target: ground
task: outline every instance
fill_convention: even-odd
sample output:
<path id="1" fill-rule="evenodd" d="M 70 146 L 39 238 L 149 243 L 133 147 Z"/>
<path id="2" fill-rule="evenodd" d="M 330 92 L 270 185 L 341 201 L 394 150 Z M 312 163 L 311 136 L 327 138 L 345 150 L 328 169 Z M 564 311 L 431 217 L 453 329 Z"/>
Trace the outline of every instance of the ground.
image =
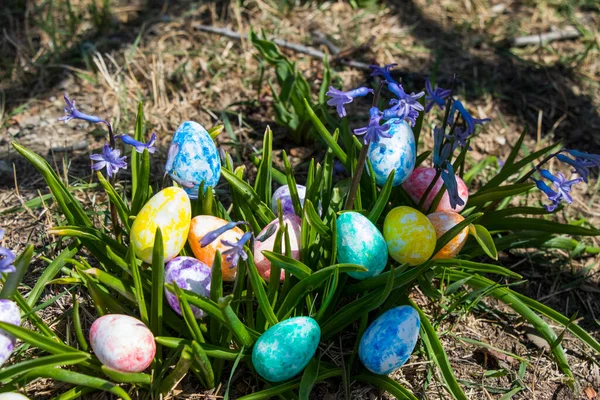
<path id="1" fill-rule="evenodd" d="M 77 194 L 89 204 L 98 204 L 97 223 L 103 222 L 104 200 L 91 174 L 88 155 L 103 146 L 105 130 L 82 122 L 61 123 L 64 92 L 76 101 L 82 111 L 110 118 L 119 133 L 132 133 L 138 101 L 143 101 L 149 130 L 158 132 L 160 157 L 164 160 L 171 135 L 182 121 L 193 119 L 208 127 L 224 122 L 227 130 L 218 140 L 237 162 L 248 165 L 267 125 L 275 129 L 275 163 L 281 165 L 281 150 L 286 150 L 301 177 L 309 159 L 322 157 L 323 147 L 292 144 L 285 129 L 275 125 L 268 80 L 275 76 L 245 37 L 241 41 L 200 31 L 198 25 L 225 27 L 242 34 L 261 29 L 269 36 L 329 51 L 311 40 L 313 31 L 322 33 L 343 50 L 361 48 L 350 56 L 357 62 L 382 64 L 397 63 L 396 73 L 409 90 L 421 90 L 425 77 L 432 74 L 441 85 L 449 85 L 455 73 L 458 77 L 458 94 L 476 117 L 493 119 L 475 140 L 468 161 L 470 165 L 489 155 L 505 158 L 522 129 L 528 129 L 527 144 L 531 150 L 560 139 L 566 146 L 593 152 L 600 152 L 600 33 L 600 10 L 595 0 L 463 1 L 438 0 L 329 2 L 252 1 L 164 2 L 10 0 L 0 14 L 3 31 L 0 44 L 0 211 L 0 226 L 8 232 L 3 244 L 19 252 L 31 241 L 39 251 L 25 284 L 32 284 L 45 264 L 40 255 L 51 258 L 50 246 L 56 240 L 46 232 L 55 222 L 56 209 L 51 203 L 21 208 L 24 202 L 48 192 L 42 179 L 9 146 L 13 139 L 44 155 L 67 181 L 90 185 Z M 563 344 L 582 391 L 571 394 L 545 346 L 514 313 L 500 303 L 488 299 L 469 313 L 452 313 L 437 328 L 456 374 L 470 399 L 499 399 L 520 379 L 524 388 L 514 399 L 594 399 L 600 388 L 599 360 L 577 340 L 566 334 Z M 522 274 L 527 282 L 515 288 L 570 316 L 578 312 L 578 323 L 600 340 L 598 258 L 592 255 L 575 259 L 565 252 L 544 253 L 535 250 L 502 256 L 501 263 Z M 394 377 L 425 399 L 449 398 L 421 352 L 417 352 Z M 564 220 L 584 219 L 600 227 L 596 178 L 576 192 L 574 204 L 556 218 Z M 517 37 L 573 27 L 582 34 L 576 39 L 518 48 L 511 43 Z M 322 78 L 322 62 L 291 50 L 284 51 L 299 67 L 316 94 Z M 345 89 L 366 83 L 369 73 L 337 64 L 333 66 Z M 533 365 L 519 378 L 519 360 L 460 339 L 473 339 L 529 359 Z M 343 386 L 334 382 L 316 386 L 316 398 L 331 399 L 344 397 Z M 182 398 L 211 398 L 209 394 L 199 394 L 196 383 L 184 381 L 175 396 Z M 52 320 L 71 305 L 67 295 L 45 310 L 43 317 Z M 352 398 L 386 398 L 372 388 L 353 384 Z M 40 399 L 62 390 L 42 382 L 29 393 Z M 251 390 L 257 382 L 240 372 L 236 380 L 240 392 Z M 426 306 L 425 297 L 415 289 L 411 297 Z M 427 305 L 428 314 L 437 317 L 440 307 Z M 162 177 L 162 166 L 157 163 L 154 176 Z M 587 239 L 587 245 L 598 246 L 598 239 Z M 45 299 L 59 292 L 48 289 Z M 431 147 L 428 137 L 422 147 Z"/>

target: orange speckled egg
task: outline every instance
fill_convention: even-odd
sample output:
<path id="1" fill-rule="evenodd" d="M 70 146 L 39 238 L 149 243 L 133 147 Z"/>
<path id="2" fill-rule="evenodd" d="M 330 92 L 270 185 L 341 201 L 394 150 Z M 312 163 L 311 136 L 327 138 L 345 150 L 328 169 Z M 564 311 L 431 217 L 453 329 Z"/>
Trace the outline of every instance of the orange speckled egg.
<path id="1" fill-rule="evenodd" d="M 217 250 L 221 252 L 221 254 L 229 248 L 221 243 L 222 239 L 234 243 L 238 241 L 243 236 L 244 232 L 238 227 L 228 230 L 207 246 L 201 247 L 199 242 L 206 234 L 227 224 L 228 221 L 214 216 L 206 215 L 200 215 L 192 218 L 188 238 L 189 243 L 196 258 L 210 267 L 212 266 Z M 222 257 L 222 275 L 224 281 L 234 281 L 237 274 L 237 267 L 232 267 L 231 263 L 227 262 L 224 255 Z"/>
<path id="2" fill-rule="evenodd" d="M 427 217 L 433 225 L 435 229 L 438 241 L 442 235 L 464 220 L 464 217 L 455 212 L 449 211 L 443 211 L 430 214 Z M 468 237 L 468 227 L 465 227 L 462 231 L 447 243 L 438 253 L 434 255 L 433 259 L 447 259 L 455 257 L 462 249 L 466 242 Z"/>

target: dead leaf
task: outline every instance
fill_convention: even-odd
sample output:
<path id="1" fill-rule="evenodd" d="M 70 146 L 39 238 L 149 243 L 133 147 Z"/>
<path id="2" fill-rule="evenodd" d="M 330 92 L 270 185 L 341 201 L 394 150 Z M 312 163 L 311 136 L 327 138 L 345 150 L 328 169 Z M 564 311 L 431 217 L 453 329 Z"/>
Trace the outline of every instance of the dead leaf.
<path id="1" fill-rule="evenodd" d="M 596 391 L 595 391 L 593 387 L 589 386 L 584 390 L 584 392 L 589 400 L 592 400 L 597 399 L 598 396 Z"/>

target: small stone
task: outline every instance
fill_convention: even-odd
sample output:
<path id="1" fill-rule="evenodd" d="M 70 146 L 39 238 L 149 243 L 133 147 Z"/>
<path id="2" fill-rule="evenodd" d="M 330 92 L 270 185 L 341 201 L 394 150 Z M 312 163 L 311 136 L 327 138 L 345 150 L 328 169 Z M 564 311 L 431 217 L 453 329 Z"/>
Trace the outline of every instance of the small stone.
<path id="1" fill-rule="evenodd" d="M 20 132 L 20 128 L 17 126 L 12 126 L 8 128 L 8 131 L 9 135 L 13 136 L 13 137 L 17 136 Z"/>

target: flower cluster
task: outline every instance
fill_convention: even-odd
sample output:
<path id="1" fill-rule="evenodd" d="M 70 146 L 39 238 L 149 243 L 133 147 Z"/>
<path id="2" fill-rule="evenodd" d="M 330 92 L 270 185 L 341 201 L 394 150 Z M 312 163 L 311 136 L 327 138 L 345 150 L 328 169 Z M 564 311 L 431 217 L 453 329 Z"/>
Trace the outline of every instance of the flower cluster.
<path id="1" fill-rule="evenodd" d="M 224 239 L 221 240 L 221 243 L 229 248 L 222 253 L 225 257 L 226 261 L 230 263 L 230 267 L 233 268 L 237 266 L 240 258 L 245 261 L 248 257 L 244 249 L 245 244 L 252 238 L 253 234 L 250 232 L 246 232 L 238 241 L 234 243 Z M 231 222 L 206 234 L 199 242 L 201 247 L 205 247 L 219 238 L 224 233 L 240 225 L 248 225 L 248 223 L 244 221 L 240 221 L 236 222 Z"/>
<path id="2" fill-rule="evenodd" d="M 8 273 L 15 272 L 15 268 L 13 264 L 16 258 L 13 252 L 6 248 L 0 246 L 0 274 L 4 273 Z M 5 233 L 3 229 L 0 229 L 0 242 L 3 238 Z"/>

